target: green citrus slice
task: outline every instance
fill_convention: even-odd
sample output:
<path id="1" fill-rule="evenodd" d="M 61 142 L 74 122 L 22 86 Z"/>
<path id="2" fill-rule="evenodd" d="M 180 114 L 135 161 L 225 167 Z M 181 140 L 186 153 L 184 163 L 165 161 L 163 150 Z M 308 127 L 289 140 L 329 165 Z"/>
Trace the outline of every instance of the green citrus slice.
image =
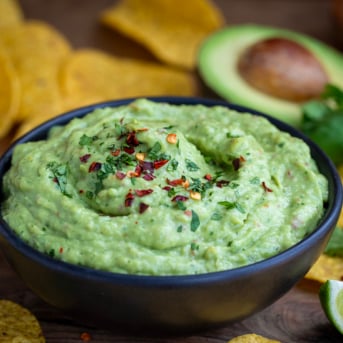
<path id="1" fill-rule="evenodd" d="M 336 328 L 339 332 L 343 334 L 343 281 L 333 280 L 327 280 L 320 288 L 319 295 L 320 301 L 323 309 L 326 315 L 330 321 Z"/>

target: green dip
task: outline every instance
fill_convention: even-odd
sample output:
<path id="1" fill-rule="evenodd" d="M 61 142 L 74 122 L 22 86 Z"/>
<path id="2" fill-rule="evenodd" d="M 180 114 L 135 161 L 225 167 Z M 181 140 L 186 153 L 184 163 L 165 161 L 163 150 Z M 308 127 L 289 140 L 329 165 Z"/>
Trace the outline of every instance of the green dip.
<path id="1" fill-rule="evenodd" d="M 266 259 L 292 246 L 311 233 L 321 217 L 328 192 L 326 179 L 319 172 L 310 155 L 308 146 L 301 140 L 280 131 L 264 118 L 219 107 L 207 107 L 200 105 L 174 105 L 155 103 L 145 99 L 140 99 L 127 106 L 98 109 L 81 119 L 74 119 L 65 126 L 52 128 L 47 140 L 18 145 L 13 153 L 12 166 L 3 179 L 5 198 L 2 207 L 3 217 L 20 237 L 32 247 L 57 259 L 105 271 L 134 274 L 165 275 L 196 274 L 231 269 Z"/>

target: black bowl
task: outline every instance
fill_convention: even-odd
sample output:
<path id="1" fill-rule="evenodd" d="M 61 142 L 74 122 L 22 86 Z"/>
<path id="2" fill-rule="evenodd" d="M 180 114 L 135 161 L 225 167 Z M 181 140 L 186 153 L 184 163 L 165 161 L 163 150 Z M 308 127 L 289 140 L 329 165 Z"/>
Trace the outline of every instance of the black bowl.
<path id="1" fill-rule="evenodd" d="M 327 177 L 329 185 L 329 197 L 324 215 L 317 227 L 308 237 L 289 249 L 275 256 L 257 263 L 231 270 L 198 275 L 182 276 L 151 276 L 125 275 L 94 270 L 58 261 L 38 252 L 21 241 L 11 230 L 0 216 L 0 244 L 10 264 L 28 286 L 40 297 L 48 303 L 72 315 L 76 320 L 104 328 L 116 329 L 121 328 L 132 328 L 158 332 L 180 332 L 206 329 L 221 326 L 247 317 L 267 307 L 283 295 L 304 276 L 322 252 L 338 219 L 342 203 L 342 189 L 341 182 L 334 165 L 320 149 L 295 129 L 277 120 L 266 116 L 278 128 L 304 140 L 310 147 L 312 155 L 322 173 Z M 17 144 L 44 139 L 48 130 L 53 126 L 65 124 L 75 117 L 81 117 L 96 108 L 108 106 L 117 106 L 129 103 L 132 99 L 113 101 L 82 108 L 65 114 L 45 123 L 18 140 L 0 159 L 0 181 L 10 166 L 13 148 Z M 243 112 L 248 112 L 264 116 L 258 112 L 239 106 L 231 105 L 225 102 L 206 99 L 174 97 L 149 98 L 158 102 L 166 102 L 174 104 L 202 104 L 207 106 L 222 105 Z M 4 199 L 1 188 L 0 199 Z"/>

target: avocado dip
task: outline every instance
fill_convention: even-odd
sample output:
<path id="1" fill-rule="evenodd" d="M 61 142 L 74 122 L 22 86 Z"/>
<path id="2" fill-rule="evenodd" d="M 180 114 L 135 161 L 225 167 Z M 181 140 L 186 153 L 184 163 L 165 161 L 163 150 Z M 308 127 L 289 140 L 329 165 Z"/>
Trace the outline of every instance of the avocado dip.
<path id="1" fill-rule="evenodd" d="M 112 272 L 151 275 L 184 275 L 226 270 L 250 264 L 270 257 L 292 246 L 311 233 L 322 215 L 328 191 L 326 179 L 319 172 L 306 144 L 301 140 L 279 130 L 263 117 L 234 111 L 222 106 L 208 107 L 201 105 L 175 105 L 154 102 L 147 99 L 139 99 L 127 105 L 97 109 L 82 118 L 75 118 L 66 125 L 52 128 L 46 140 L 16 145 L 12 160 L 12 165 L 3 180 L 4 198 L 2 205 L 2 217 L 22 239 L 34 248 L 55 258 L 74 264 Z"/>

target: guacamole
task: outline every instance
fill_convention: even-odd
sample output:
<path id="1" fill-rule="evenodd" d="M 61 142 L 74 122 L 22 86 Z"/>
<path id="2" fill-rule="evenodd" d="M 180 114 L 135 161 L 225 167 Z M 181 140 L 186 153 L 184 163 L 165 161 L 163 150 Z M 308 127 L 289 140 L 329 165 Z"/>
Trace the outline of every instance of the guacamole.
<path id="1" fill-rule="evenodd" d="M 270 257 L 294 245 L 311 232 L 322 215 L 328 191 L 326 179 L 319 172 L 310 155 L 308 146 L 301 140 L 279 130 L 264 118 L 246 113 L 239 113 L 221 106 L 209 107 L 201 105 L 174 105 L 139 99 L 128 105 L 112 108 L 97 109 L 83 117 L 74 119 L 62 127 L 54 127 L 46 140 L 18 145 L 13 153 L 12 164 L 3 181 L 5 199 L 2 204 L 2 215 L 11 227 L 23 240 L 36 249 L 54 258 L 75 264 L 112 272 L 151 275 L 169 275 L 194 274 L 225 270 L 247 265 Z"/>

